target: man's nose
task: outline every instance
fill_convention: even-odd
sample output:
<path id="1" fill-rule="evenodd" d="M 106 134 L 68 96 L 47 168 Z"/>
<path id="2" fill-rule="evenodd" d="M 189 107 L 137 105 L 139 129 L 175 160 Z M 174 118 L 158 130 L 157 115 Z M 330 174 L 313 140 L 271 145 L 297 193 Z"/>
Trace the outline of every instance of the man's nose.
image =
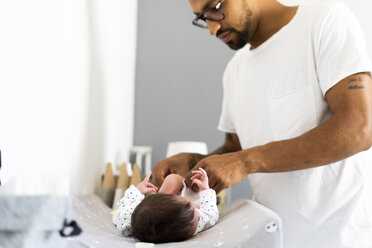
<path id="1" fill-rule="evenodd" d="M 216 35 L 216 34 L 221 27 L 221 24 L 219 22 L 209 21 L 211 20 L 206 20 L 206 22 L 208 26 L 209 31 L 211 35 Z"/>

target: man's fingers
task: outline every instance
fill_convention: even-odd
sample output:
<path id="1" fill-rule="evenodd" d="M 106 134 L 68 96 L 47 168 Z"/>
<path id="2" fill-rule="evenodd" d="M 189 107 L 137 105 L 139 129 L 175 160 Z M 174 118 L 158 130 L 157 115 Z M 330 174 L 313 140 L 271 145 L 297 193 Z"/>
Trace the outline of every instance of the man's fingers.
<path id="1" fill-rule="evenodd" d="M 209 177 L 209 187 L 213 189 L 215 189 L 218 184 L 219 180 L 218 181 L 216 177 L 212 175 L 212 176 Z"/>
<path id="2" fill-rule="evenodd" d="M 222 184 L 218 184 L 213 188 L 216 192 L 216 194 L 220 193 L 221 191 L 225 189 L 225 186 Z"/>
<path id="3" fill-rule="evenodd" d="M 160 187 L 161 186 L 163 182 L 165 177 L 159 174 L 160 173 L 155 173 L 154 171 L 152 178 L 152 183 L 156 184 L 155 185 Z"/>
<path id="4" fill-rule="evenodd" d="M 195 182 L 191 187 L 191 188 L 194 192 L 198 192 L 199 191 L 199 187 Z"/>
<path id="5" fill-rule="evenodd" d="M 227 186 L 224 182 L 223 180 L 222 180 L 218 177 L 214 176 L 210 176 L 209 179 L 209 184 L 210 188 L 214 189 L 215 190 L 217 194 L 224 189 L 228 187 Z"/>
<path id="6" fill-rule="evenodd" d="M 157 186 L 159 187 L 163 184 L 165 177 L 169 174 L 169 169 L 167 168 L 160 168 L 154 167 L 153 170 L 152 182 Z"/>

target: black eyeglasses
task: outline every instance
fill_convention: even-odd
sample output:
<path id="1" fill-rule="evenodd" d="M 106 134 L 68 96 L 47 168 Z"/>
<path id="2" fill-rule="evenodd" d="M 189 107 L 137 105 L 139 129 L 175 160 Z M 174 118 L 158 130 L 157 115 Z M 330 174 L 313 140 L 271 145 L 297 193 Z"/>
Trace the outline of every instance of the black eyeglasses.
<path id="1" fill-rule="evenodd" d="M 221 5 L 224 0 L 219 0 L 217 4 L 214 8 L 209 9 L 198 15 L 196 17 L 192 22 L 192 24 L 198 27 L 203 28 L 208 28 L 208 26 L 206 22 L 206 20 L 215 21 L 215 22 L 222 21 L 225 17 L 224 13 L 220 10 Z"/>

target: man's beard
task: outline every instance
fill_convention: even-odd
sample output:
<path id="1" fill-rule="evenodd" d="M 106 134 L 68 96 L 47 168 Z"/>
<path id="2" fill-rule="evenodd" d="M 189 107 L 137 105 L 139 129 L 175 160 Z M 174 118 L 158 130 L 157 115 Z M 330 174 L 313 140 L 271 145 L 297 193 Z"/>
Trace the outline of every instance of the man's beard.
<path id="1" fill-rule="evenodd" d="M 250 39 L 249 40 L 249 35 L 248 31 L 244 32 L 240 32 L 234 31 L 236 35 L 236 38 L 229 41 L 227 44 L 231 49 L 236 50 L 237 50 L 243 47 L 248 43 Z"/>
<path id="2" fill-rule="evenodd" d="M 228 28 L 223 31 L 220 31 L 216 34 L 218 35 L 226 31 L 230 31 L 234 33 L 235 33 L 235 39 L 231 39 L 227 44 L 231 49 L 236 50 L 237 50 L 243 47 L 248 43 L 249 43 L 252 38 L 253 35 L 257 29 L 257 19 L 247 5 L 243 4 L 242 8 L 246 10 L 244 11 L 248 14 L 243 18 L 241 19 L 239 25 L 240 27 L 244 27 L 242 31 L 239 31 L 232 27 Z"/>
<path id="3" fill-rule="evenodd" d="M 240 32 L 233 28 L 228 28 L 223 30 L 219 30 L 216 35 L 217 36 L 227 31 L 229 31 L 235 34 L 234 38 L 230 40 L 230 41 L 226 43 L 231 49 L 236 50 L 237 50 L 243 47 L 248 43 L 250 39 L 249 34 L 248 27 L 242 32 Z"/>

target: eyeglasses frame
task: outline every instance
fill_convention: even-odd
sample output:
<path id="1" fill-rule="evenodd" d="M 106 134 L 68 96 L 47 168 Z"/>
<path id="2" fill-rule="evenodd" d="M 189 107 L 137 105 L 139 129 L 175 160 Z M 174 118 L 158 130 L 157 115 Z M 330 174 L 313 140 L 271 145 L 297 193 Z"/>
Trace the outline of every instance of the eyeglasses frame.
<path id="1" fill-rule="evenodd" d="M 192 22 L 192 24 L 198 27 L 203 28 L 208 28 L 207 26 L 205 27 L 197 24 L 198 19 L 199 20 L 203 20 L 205 22 L 207 20 L 214 21 L 216 22 L 221 21 L 225 18 L 225 14 L 220 10 L 221 4 L 225 1 L 223 0 L 219 0 L 216 6 L 212 8 L 206 10 L 202 13 L 196 16 L 196 17 Z M 215 11 L 219 12 L 222 16 L 222 18 L 218 20 L 211 18 L 205 17 L 204 14 L 209 11 Z"/>

